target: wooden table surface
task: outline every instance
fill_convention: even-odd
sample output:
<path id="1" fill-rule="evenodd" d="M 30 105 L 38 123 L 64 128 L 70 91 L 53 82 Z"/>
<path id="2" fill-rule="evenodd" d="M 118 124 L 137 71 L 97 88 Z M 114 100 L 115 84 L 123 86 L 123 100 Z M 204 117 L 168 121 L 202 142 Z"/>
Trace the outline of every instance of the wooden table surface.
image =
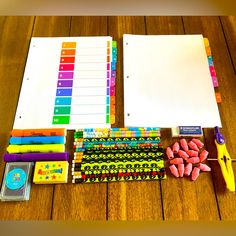
<path id="1" fill-rule="evenodd" d="M 12 128 L 23 76 L 30 40 L 34 36 L 111 36 L 118 42 L 118 56 L 116 90 L 116 122 L 114 127 L 123 127 L 124 123 L 123 118 L 123 66 L 122 38 L 124 33 L 137 34 L 202 34 L 209 39 L 214 63 L 219 83 L 218 89 L 222 97 L 222 102 L 219 106 L 223 127 L 222 132 L 226 138 L 228 150 L 232 158 L 236 159 L 236 99 L 236 78 L 235 74 L 236 64 L 236 17 L 195 17 L 182 16 L 154 17 L 133 16 L 89 17 L 0 17 L 0 157 L 0 178 L 2 179 L 5 165 L 2 158 L 8 144 L 9 134 Z M 161 181 L 152 181 L 122 182 L 91 184 L 32 185 L 30 200 L 25 202 L 0 202 L 0 220 L 7 220 L 99 220 L 230 220 L 236 220 L 236 195 L 226 191 L 218 161 L 208 163 L 212 169 L 212 173 L 202 173 L 194 183 L 187 178 L 177 179 L 168 174 L 168 179 Z M 211 157 L 216 157 L 216 148 L 214 142 L 214 129 L 206 129 L 204 133 L 205 142 Z M 169 129 L 162 131 L 162 141 L 165 146 L 173 144 Z M 72 134 L 70 131 L 67 145 L 68 151 L 72 153 Z M 233 167 L 236 174 L 236 166 L 234 161 Z"/>

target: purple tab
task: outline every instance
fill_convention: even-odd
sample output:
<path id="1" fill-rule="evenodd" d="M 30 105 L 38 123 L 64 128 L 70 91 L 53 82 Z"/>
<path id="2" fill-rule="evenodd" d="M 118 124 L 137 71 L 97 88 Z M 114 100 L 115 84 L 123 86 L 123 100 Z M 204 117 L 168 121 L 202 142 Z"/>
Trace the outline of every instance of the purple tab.
<path id="1" fill-rule="evenodd" d="M 111 94 L 110 93 L 110 89 L 108 87 L 107 89 L 107 95 Z"/>
<path id="2" fill-rule="evenodd" d="M 107 87 L 109 87 L 109 80 L 107 80 Z"/>
<path id="3" fill-rule="evenodd" d="M 59 72 L 58 77 L 58 79 L 73 79 L 74 73 L 75 72 Z"/>
<path id="4" fill-rule="evenodd" d="M 112 78 L 116 78 L 116 71 L 111 71 L 111 76 Z"/>
<path id="5" fill-rule="evenodd" d="M 72 89 L 57 89 L 56 94 L 56 96 L 72 96 Z"/>
<path id="6" fill-rule="evenodd" d="M 111 72 L 107 71 L 107 78 L 110 78 L 110 73 Z"/>
<path id="7" fill-rule="evenodd" d="M 218 83 L 217 77 L 216 76 L 212 76 L 212 80 L 214 88 L 219 86 Z"/>
<path id="8" fill-rule="evenodd" d="M 57 87 L 72 87 L 73 85 L 73 80 L 58 80 Z"/>

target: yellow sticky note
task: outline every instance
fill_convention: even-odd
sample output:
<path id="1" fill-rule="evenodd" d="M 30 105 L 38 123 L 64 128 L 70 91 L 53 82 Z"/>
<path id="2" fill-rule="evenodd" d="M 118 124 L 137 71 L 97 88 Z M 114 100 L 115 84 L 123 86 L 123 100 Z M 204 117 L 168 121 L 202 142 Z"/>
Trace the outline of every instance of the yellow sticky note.
<path id="1" fill-rule="evenodd" d="M 33 182 L 36 184 L 46 184 L 63 183 L 67 183 L 68 171 L 69 163 L 66 161 L 46 161 L 44 162 L 36 162 L 35 167 Z"/>

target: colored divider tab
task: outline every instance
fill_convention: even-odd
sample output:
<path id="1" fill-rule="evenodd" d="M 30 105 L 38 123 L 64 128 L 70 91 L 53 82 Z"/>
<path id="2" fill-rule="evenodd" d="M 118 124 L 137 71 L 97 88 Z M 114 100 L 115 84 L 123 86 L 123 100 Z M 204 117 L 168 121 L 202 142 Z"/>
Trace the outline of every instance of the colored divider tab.
<path id="1" fill-rule="evenodd" d="M 211 56 L 211 52 L 210 47 L 206 47 L 206 52 L 207 56 Z"/>
<path id="2" fill-rule="evenodd" d="M 106 100 L 106 104 L 109 104 L 110 102 L 110 97 L 107 97 Z"/>
<path id="3" fill-rule="evenodd" d="M 70 106 L 55 106 L 54 109 L 54 113 L 55 115 L 64 114 L 70 114 L 71 108 Z"/>
<path id="4" fill-rule="evenodd" d="M 111 76 L 112 78 L 116 78 L 116 71 L 111 71 Z"/>
<path id="5" fill-rule="evenodd" d="M 211 75 L 212 76 L 216 76 L 216 74 L 215 70 L 213 66 L 209 66 L 210 71 Z"/>
<path id="6" fill-rule="evenodd" d="M 110 113 L 110 106 L 106 106 L 106 113 Z"/>
<path id="7" fill-rule="evenodd" d="M 73 79 L 74 73 L 75 72 L 59 72 L 58 77 L 58 79 Z"/>
<path id="8" fill-rule="evenodd" d="M 55 105 L 71 105 L 71 99 L 72 101 L 71 97 L 66 98 L 68 97 L 64 98 L 57 97 L 55 100 Z"/>
<path id="9" fill-rule="evenodd" d="M 113 55 L 117 55 L 117 48 L 112 48 L 112 53 Z"/>
<path id="10" fill-rule="evenodd" d="M 107 62 L 110 62 L 110 56 L 107 56 Z"/>
<path id="11" fill-rule="evenodd" d="M 107 41 L 107 47 L 110 47 L 110 41 Z"/>
<path id="12" fill-rule="evenodd" d="M 72 87 L 73 85 L 73 80 L 58 80 L 57 87 Z"/>
<path id="13" fill-rule="evenodd" d="M 70 120 L 70 116 L 53 116 L 53 124 L 69 124 Z"/>
<path id="14" fill-rule="evenodd" d="M 107 72 L 107 78 L 111 77 L 110 76 L 110 72 L 108 70 Z"/>
<path id="15" fill-rule="evenodd" d="M 111 78 L 110 81 L 111 86 L 114 87 L 115 85 L 115 78 Z"/>
<path id="16" fill-rule="evenodd" d="M 112 106 L 111 104 L 110 110 L 110 114 L 114 115 L 115 113 L 115 108 L 114 103 Z"/>
<path id="17" fill-rule="evenodd" d="M 75 57 L 61 57 L 60 59 L 60 63 L 75 63 Z"/>
<path id="18" fill-rule="evenodd" d="M 62 44 L 62 48 L 75 48 L 76 46 L 76 42 L 63 42 Z"/>
<path id="19" fill-rule="evenodd" d="M 214 66 L 212 56 L 208 56 L 207 59 L 208 57 L 208 62 L 209 66 Z"/>
<path id="20" fill-rule="evenodd" d="M 115 123 L 115 115 L 111 115 L 110 118 L 110 123 L 113 124 Z"/>
<path id="21" fill-rule="evenodd" d="M 56 96 L 72 96 L 72 89 L 57 89 Z"/>
<path id="22" fill-rule="evenodd" d="M 215 95 L 217 103 L 221 103 L 222 102 L 221 95 L 219 92 L 216 92 Z"/>
<path id="23" fill-rule="evenodd" d="M 74 69 L 74 64 L 60 64 L 59 69 L 61 71 L 73 71 Z"/>
<path id="24" fill-rule="evenodd" d="M 110 63 L 108 63 L 107 66 L 107 70 L 110 70 Z"/>
<path id="25" fill-rule="evenodd" d="M 110 123 L 110 115 L 106 115 L 106 123 Z"/>
<path id="26" fill-rule="evenodd" d="M 110 96 L 110 104 L 115 104 L 115 96 Z"/>
<path id="27" fill-rule="evenodd" d="M 107 88 L 107 95 L 110 95 L 110 90 L 111 89 Z"/>
<path id="28" fill-rule="evenodd" d="M 107 80 L 107 87 L 109 87 L 110 82 L 111 81 Z"/>
<path id="29" fill-rule="evenodd" d="M 212 76 L 212 80 L 213 84 L 214 87 L 218 87 L 219 85 L 218 86 L 218 81 L 216 76 Z"/>
<path id="30" fill-rule="evenodd" d="M 111 62 L 111 70 L 116 70 L 116 63 L 115 62 Z"/>
<path id="31" fill-rule="evenodd" d="M 112 41 L 112 47 L 115 48 L 117 47 L 117 41 Z"/>
<path id="32" fill-rule="evenodd" d="M 61 54 L 62 56 L 67 55 L 75 55 L 75 49 L 65 49 L 61 51 Z"/>
<path id="33" fill-rule="evenodd" d="M 114 87 L 110 87 L 110 96 L 115 96 L 115 88 Z"/>

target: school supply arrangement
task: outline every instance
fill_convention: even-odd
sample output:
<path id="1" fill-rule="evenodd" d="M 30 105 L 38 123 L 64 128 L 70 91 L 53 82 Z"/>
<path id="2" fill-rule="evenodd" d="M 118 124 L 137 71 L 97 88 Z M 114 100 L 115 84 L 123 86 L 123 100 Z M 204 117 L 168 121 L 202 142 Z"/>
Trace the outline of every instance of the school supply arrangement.
<path id="1" fill-rule="evenodd" d="M 146 180 L 165 179 L 166 175 L 164 167 L 163 152 L 163 147 L 161 143 L 160 132 L 160 128 L 146 129 L 143 128 L 131 129 L 126 128 L 122 129 L 115 128 L 115 129 L 106 130 L 98 129 L 77 130 L 74 134 L 74 158 L 72 168 L 73 183 L 82 183 L 105 182 L 121 181 Z"/>

